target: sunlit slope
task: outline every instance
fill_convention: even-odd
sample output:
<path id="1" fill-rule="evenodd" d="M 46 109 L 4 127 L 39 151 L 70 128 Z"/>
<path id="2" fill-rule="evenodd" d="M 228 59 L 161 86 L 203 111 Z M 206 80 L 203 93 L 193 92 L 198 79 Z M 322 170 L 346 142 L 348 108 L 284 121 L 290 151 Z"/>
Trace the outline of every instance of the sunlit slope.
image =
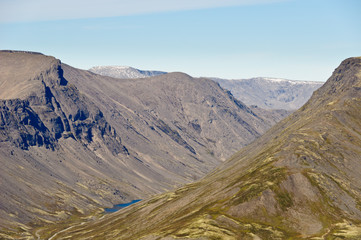
<path id="1" fill-rule="evenodd" d="M 259 107 L 266 109 L 278 109 L 297 110 L 309 100 L 313 92 L 323 85 L 325 82 L 318 82 L 298 81 L 274 78 L 264 78 L 260 77 L 256 78 L 235 80 L 227 80 L 214 78 L 213 80 L 219 83 L 224 88 L 230 90 L 235 97 L 248 105 L 256 105 Z"/>
<path id="2" fill-rule="evenodd" d="M 83 239 L 89 237 L 93 239 L 260 239 L 299 239 L 303 238 L 322 239 L 360 239 L 361 232 L 361 143 L 361 58 L 350 58 L 342 62 L 325 85 L 315 92 L 306 105 L 274 127 L 266 134 L 233 156 L 215 171 L 200 181 L 140 203 L 99 220 L 74 227 L 57 235 L 55 239 Z"/>

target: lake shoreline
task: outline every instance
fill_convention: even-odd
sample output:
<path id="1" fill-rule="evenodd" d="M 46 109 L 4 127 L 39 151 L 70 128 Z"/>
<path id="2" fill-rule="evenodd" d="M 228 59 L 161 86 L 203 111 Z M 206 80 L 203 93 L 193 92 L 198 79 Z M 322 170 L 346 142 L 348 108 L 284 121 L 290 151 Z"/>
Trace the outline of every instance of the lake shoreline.
<path id="1" fill-rule="evenodd" d="M 129 206 L 138 202 L 142 200 L 143 199 L 135 199 L 137 200 L 132 200 L 131 202 L 119 204 L 113 205 L 113 207 L 111 208 L 104 208 L 104 212 L 107 213 L 112 213 Z"/>

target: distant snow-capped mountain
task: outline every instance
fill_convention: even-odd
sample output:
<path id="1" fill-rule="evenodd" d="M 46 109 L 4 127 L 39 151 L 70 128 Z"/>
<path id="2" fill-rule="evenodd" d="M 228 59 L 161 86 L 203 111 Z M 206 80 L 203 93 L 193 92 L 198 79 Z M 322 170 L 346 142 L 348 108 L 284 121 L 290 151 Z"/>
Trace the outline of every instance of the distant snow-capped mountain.
<path id="1" fill-rule="evenodd" d="M 243 102 L 247 105 L 256 105 L 259 107 L 267 109 L 278 109 L 295 110 L 299 108 L 311 97 L 312 93 L 324 84 L 323 82 L 297 81 L 278 78 L 266 78 L 258 77 L 258 78 L 231 80 L 216 78 L 210 78 L 219 83 L 220 86 L 230 91 L 235 97 Z"/>
<path id="2" fill-rule="evenodd" d="M 116 78 L 121 78 L 125 79 L 134 78 L 142 78 L 166 74 L 166 72 L 158 71 L 141 70 L 127 66 L 96 66 L 89 69 L 89 71 L 100 75 L 113 77 Z"/>

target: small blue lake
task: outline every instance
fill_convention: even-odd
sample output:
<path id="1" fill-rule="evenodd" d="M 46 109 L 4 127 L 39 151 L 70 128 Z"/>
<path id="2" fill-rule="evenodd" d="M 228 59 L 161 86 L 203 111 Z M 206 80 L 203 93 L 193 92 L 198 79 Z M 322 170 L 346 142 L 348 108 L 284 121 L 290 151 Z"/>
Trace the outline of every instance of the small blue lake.
<path id="1" fill-rule="evenodd" d="M 106 208 L 104 209 L 105 213 L 112 213 L 117 211 L 128 206 L 129 206 L 142 200 L 143 199 L 136 199 L 138 200 L 134 200 L 130 202 L 121 204 L 114 205 L 112 208 Z"/>

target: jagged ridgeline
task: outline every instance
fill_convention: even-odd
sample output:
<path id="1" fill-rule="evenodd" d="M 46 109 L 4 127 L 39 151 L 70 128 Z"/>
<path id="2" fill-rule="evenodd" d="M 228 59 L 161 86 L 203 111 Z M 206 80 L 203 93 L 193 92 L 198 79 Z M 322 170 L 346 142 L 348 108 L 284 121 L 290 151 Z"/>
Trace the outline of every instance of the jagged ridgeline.
<path id="1" fill-rule="evenodd" d="M 55 239 L 69 238 L 74 239 L 90 238 L 95 239 L 361 239 L 361 92 L 361 58 L 351 58 L 343 61 L 323 87 L 316 91 L 308 102 L 299 110 L 275 126 L 264 135 L 240 151 L 202 180 L 185 186 L 175 191 L 160 195 L 104 218 L 73 227 L 58 234 Z"/>
<path id="2" fill-rule="evenodd" d="M 225 91 L 215 82 L 205 79 L 196 79 L 182 73 L 171 73 L 145 79 L 116 79 L 73 68 L 52 57 L 30 52 L 0 51 L 0 154 L 1 163 L 0 206 L 0 227 L 4 236 L 25 237 L 38 234 L 35 229 L 65 219 L 77 220 L 97 212 L 102 212 L 103 208 L 137 199 L 144 199 L 150 196 L 193 181 L 203 176 L 236 151 L 264 133 L 272 125 L 288 113 L 284 111 L 268 111 L 260 109 L 251 109 L 235 99 L 229 92 Z"/>

